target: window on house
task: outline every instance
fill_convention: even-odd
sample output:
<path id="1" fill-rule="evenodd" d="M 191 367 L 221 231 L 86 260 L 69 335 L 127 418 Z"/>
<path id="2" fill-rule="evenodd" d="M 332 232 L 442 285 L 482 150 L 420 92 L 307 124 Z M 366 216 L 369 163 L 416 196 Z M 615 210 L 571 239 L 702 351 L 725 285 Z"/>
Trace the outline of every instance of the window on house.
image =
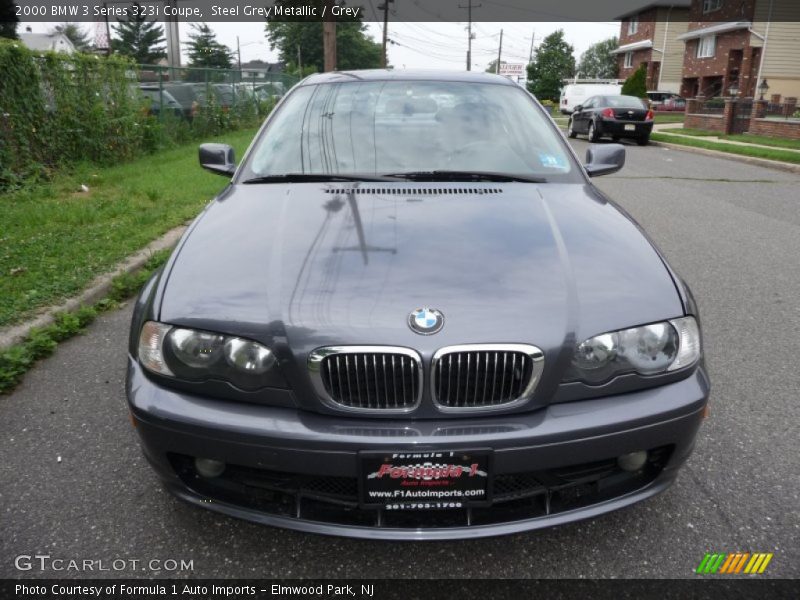
<path id="1" fill-rule="evenodd" d="M 703 0 L 703 14 L 707 13 L 721 9 L 722 5 L 722 0 Z"/>
<path id="2" fill-rule="evenodd" d="M 632 35 L 637 34 L 639 21 L 638 16 L 634 16 L 629 18 L 628 25 L 628 35 Z"/>
<path id="3" fill-rule="evenodd" d="M 697 54 L 697 58 L 709 58 L 715 56 L 715 36 L 706 36 L 698 39 Z"/>
<path id="4" fill-rule="evenodd" d="M 631 68 L 633 65 L 633 52 L 630 51 L 625 53 L 624 58 L 624 67 L 627 68 Z"/>

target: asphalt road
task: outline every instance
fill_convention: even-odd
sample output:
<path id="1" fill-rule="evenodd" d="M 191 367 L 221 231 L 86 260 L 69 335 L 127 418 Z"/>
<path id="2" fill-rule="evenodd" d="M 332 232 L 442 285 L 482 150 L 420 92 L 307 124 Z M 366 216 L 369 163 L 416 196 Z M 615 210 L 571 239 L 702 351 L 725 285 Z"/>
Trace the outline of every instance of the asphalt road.
<path id="1" fill-rule="evenodd" d="M 46 554 L 63 559 L 193 560 L 193 570 L 176 573 L 198 577 L 691 577 L 705 552 L 775 552 L 765 576 L 800 577 L 800 465 L 797 448 L 800 437 L 800 346 L 800 176 L 664 148 L 628 146 L 628 166 L 619 174 L 597 179 L 597 183 L 642 223 L 693 289 L 702 310 L 708 365 L 713 385 L 711 417 L 702 428 L 695 453 L 674 486 L 664 494 L 629 509 L 589 521 L 526 534 L 483 540 L 440 543 L 392 543 L 348 540 L 291 532 L 250 524 L 184 505 L 163 492 L 142 456 L 127 417 L 123 382 L 129 307 L 101 317 L 85 335 L 67 342 L 29 374 L 14 394 L 0 398 L 0 576 L 43 575 L 37 570 L 21 573 L 14 568 L 14 558 L 21 554 Z M 150 576 L 168 573 L 148 569 L 99 573 L 110 576 Z M 87 576 L 91 573 L 46 571 L 45 576 Z M 587 144 L 577 140 L 576 146 L 582 154 Z"/>

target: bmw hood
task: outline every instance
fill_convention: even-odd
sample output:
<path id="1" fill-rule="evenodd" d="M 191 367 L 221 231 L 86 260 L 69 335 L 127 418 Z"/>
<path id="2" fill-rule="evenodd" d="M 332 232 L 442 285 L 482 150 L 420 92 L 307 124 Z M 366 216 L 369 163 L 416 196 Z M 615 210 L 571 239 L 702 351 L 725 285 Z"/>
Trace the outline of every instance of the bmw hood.
<path id="1" fill-rule="evenodd" d="M 161 281 L 160 321 L 250 337 L 271 344 L 285 343 L 301 357 L 319 346 L 346 344 L 394 345 L 415 348 L 426 357 L 444 345 L 472 343 L 526 343 L 555 351 L 570 340 L 581 340 L 601 332 L 681 316 L 684 310 L 674 283 L 662 259 L 636 224 L 587 184 L 472 183 L 410 184 L 395 183 L 321 184 L 232 185 L 208 207 L 189 230 Z M 409 326 L 409 313 L 422 307 L 440 311 L 443 321 L 436 335 L 420 335 Z"/>

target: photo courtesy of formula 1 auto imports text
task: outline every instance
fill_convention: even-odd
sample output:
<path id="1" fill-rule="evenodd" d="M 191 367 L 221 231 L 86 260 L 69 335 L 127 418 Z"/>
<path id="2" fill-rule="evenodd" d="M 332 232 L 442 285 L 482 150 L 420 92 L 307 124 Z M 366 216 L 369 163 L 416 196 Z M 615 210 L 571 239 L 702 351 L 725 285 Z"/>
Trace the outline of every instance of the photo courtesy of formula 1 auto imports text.
<path id="1" fill-rule="evenodd" d="M 800 593 L 800 458 L 800 371 L 796 361 L 800 325 L 800 3 L 792 0 L 135 0 L 0 0 L 0 600 L 289 599 L 749 598 L 796 599 Z"/>

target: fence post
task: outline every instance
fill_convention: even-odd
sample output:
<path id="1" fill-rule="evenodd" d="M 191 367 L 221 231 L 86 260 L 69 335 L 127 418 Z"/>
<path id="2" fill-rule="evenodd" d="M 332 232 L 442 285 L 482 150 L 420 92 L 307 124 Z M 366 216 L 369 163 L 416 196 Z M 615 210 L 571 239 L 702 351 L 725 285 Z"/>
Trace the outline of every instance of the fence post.
<path id="1" fill-rule="evenodd" d="M 159 83 L 159 119 L 163 120 L 163 116 L 164 112 L 163 108 L 164 104 L 163 99 L 163 69 L 159 67 L 158 71 Z"/>
<path id="2" fill-rule="evenodd" d="M 755 101 L 754 99 L 751 114 L 751 119 L 759 119 L 765 117 L 768 103 L 768 101 L 764 99 L 760 99 Z"/>
<path id="3" fill-rule="evenodd" d="M 685 113 L 688 114 L 698 114 L 702 105 L 704 99 L 700 97 L 693 98 L 687 99 Z"/>
<path id="4" fill-rule="evenodd" d="M 733 133 L 734 125 L 734 121 L 736 117 L 737 99 L 735 98 L 726 98 L 723 113 L 723 132 L 727 135 Z"/>

